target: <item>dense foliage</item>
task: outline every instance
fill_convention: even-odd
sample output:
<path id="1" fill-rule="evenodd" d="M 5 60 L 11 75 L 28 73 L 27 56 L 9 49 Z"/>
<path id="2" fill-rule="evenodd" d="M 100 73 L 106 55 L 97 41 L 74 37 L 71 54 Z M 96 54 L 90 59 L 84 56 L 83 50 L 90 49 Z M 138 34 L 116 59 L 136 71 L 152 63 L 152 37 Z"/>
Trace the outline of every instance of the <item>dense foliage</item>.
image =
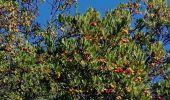
<path id="1" fill-rule="evenodd" d="M 105 16 L 101 17 L 99 13 L 94 8 L 89 8 L 83 15 L 77 14 L 74 16 L 70 16 L 66 14 L 67 10 L 74 5 L 76 6 L 77 2 L 76 0 L 55 0 L 50 3 L 52 7 L 51 16 L 52 16 L 46 28 L 43 28 L 34 22 L 38 12 L 38 8 L 42 2 L 46 2 L 48 1 L 20 0 L 1 0 L 0 3 L 0 79 L 0 99 L 12 99 L 17 100 L 38 99 L 72 99 L 108 99 L 125 100 L 123 99 L 146 100 L 150 99 L 159 100 L 170 98 L 170 85 L 168 73 L 169 65 L 169 53 L 164 50 L 164 46 L 169 43 L 170 9 L 165 0 L 157 0 L 157 2 L 150 0 L 142 1 L 138 0 L 134 2 L 130 1 L 126 4 L 120 4 L 116 9 L 108 11 Z M 161 75 L 165 80 L 155 84 L 151 83 L 153 77 L 158 75 Z M 35 38 L 39 36 L 40 40 L 30 43 L 28 38 Z M 43 42 L 45 46 L 41 46 Z"/>

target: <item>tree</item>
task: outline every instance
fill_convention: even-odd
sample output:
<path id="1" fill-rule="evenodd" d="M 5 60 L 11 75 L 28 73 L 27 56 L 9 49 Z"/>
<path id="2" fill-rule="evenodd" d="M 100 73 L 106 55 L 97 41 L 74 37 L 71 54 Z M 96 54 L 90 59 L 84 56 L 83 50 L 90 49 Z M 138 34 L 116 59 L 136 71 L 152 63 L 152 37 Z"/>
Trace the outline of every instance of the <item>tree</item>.
<path id="1" fill-rule="evenodd" d="M 128 4 L 120 4 L 116 9 L 108 11 L 106 15 L 103 18 L 95 9 L 90 8 L 82 15 L 78 14 L 74 16 L 64 15 L 63 11 L 73 4 L 78 1 L 65 0 L 67 1 L 54 1 L 52 4 L 52 15 L 55 16 L 57 9 L 55 9 L 53 5 L 58 4 L 63 4 L 65 8 L 64 8 L 57 17 L 52 17 L 48 25 L 44 30 L 40 25 L 34 23 L 33 17 L 38 10 L 38 8 L 32 9 L 28 6 L 33 6 L 37 7 L 38 2 L 28 1 L 10 1 L 0 1 L 1 16 L 0 17 L 3 18 L 0 29 L 2 33 L 1 36 L 0 58 L 2 59 L 0 62 L 1 66 L 0 67 L 0 94 L 2 99 L 117 99 L 115 100 L 132 99 L 143 100 L 152 98 L 153 99 L 166 99 L 170 97 L 168 74 L 166 72 L 169 67 L 169 53 L 164 50 L 163 46 L 168 42 L 167 33 L 169 25 L 168 17 L 169 9 L 165 0 L 160 0 L 156 2 L 150 0 L 143 2 L 139 0 L 134 2 L 129 0 Z M 167 80 L 157 83 L 159 84 L 150 84 L 151 78 L 158 75 L 162 75 Z M 40 40 L 32 44 L 26 39 L 33 34 L 33 37 L 37 35 L 40 36 Z M 24 11 L 20 16 L 18 20 L 14 19 L 20 11 Z M 139 14 L 143 14 L 142 18 L 133 19 Z M 62 32 L 62 36 L 58 37 L 59 33 L 57 33 L 58 28 Z M 140 4 L 144 3 L 145 8 L 141 8 Z M 45 47 L 41 46 L 42 41 L 45 45 Z M 135 23 L 134 27 L 131 26 L 131 23 Z M 144 13 L 140 12 L 144 9 Z M 6 19 L 10 19 L 8 23 Z M 7 18 L 11 16 L 13 18 Z"/>
<path id="2" fill-rule="evenodd" d="M 165 46 L 169 44 L 169 20 L 168 22 L 169 16 L 169 7 L 166 0 L 161 0 L 154 2 L 156 1 L 150 0 L 148 0 L 144 2 L 145 7 L 144 5 L 143 10 L 146 11 L 142 15 L 142 17 L 136 20 L 135 25 L 136 25 L 134 29 L 131 30 L 132 34 L 137 34 L 134 36 L 134 40 L 135 38 L 139 44 L 140 43 L 143 48 L 147 51 L 152 51 L 150 48 L 150 44 L 153 44 L 158 41 L 161 41 L 164 47 Z M 151 67 L 149 74 L 152 77 L 156 75 L 159 75 L 163 77 L 166 81 L 157 83 L 155 84 L 151 84 L 152 94 L 154 99 L 169 98 L 169 83 L 168 79 L 169 75 L 168 76 L 169 68 L 169 63 L 168 61 L 169 57 L 169 53 L 168 53 L 165 51 L 160 52 L 156 50 L 149 54 L 149 57 L 147 57 L 146 62 L 148 67 Z M 132 6 L 133 5 L 129 5 L 129 10 Z M 140 34 L 140 35 L 137 33 L 142 33 L 143 35 Z M 155 45 L 157 48 L 159 47 Z M 134 31 L 135 33 L 132 32 Z M 163 46 L 162 48 L 163 51 Z"/>

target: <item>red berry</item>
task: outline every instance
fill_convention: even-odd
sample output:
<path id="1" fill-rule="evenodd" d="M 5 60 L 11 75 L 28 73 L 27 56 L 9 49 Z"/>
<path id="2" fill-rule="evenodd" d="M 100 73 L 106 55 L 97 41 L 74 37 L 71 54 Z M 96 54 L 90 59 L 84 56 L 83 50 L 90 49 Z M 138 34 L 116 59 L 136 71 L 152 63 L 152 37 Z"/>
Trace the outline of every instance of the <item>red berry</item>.
<path id="1" fill-rule="evenodd" d="M 116 68 L 118 69 L 114 70 L 114 72 L 118 73 L 122 73 L 124 70 L 121 68 Z"/>
<path id="2" fill-rule="evenodd" d="M 164 99 L 160 96 L 159 95 L 158 100 L 162 100 Z"/>
<path id="3" fill-rule="evenodd" d="M 114 91 L 111 89 L 105 89 L 104 92 L 108 94 L 110 94 Z"/>
<path id="4" fill-rule="evenodd" d="M 139 11 L 134 12 L 137 14 L 143 14 Z"/>
<path id="5" fill-rule="evenodd" d="M 95 22 L 91 22 L 90 25 L 92 26 L 96 26 L 98 24 Z"/>

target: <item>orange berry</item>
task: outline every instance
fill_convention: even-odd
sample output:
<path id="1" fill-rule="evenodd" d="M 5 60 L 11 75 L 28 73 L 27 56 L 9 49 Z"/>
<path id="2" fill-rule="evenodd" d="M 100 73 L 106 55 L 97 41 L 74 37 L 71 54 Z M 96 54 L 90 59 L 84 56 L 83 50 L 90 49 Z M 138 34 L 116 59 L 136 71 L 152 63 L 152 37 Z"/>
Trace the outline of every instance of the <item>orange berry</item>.
<path id="1" fill-rule="evenodd" d="M 129 92 L 131 91 L 131 88 L 126 86 L 125 89 L 128 93 Z"/>
<path id="2" fill-rule="evenodd" d="M 66 3 L 66 7 L 67 6 L 71 5 L 71 1 L 70 0 L 66 0 L 65 5 Z"/>
<path id="3" fill-rule="evenodd" d="M 91 40 L 90 41 L 93 39 L 91 35 L 86 35 L 83 37 L 87 40 Z"/>
<path id="4" fill-rule="evenodd" d="M 150 94 L 151 93 L 147 90 L 146 91 L 145 89 L 144 94 L 147 98 Z"/>
<path id="5" fill-rule="evenodd" d="M 151 15 L 150 13 L 151 17 L 154 17 L 156 15 L 152 13 Z"/>
<path id="6" fill-rule="evenodd" d="M 103 58 L 98 59 L 99 62 L 107 63 L 107 59 Z"/>
<path id="7" fill-rule="evenodd" d="M 17 29 L 13 29 L 14 32 L 18 32 L 20 31 L 16 28 Z"/>
<path id="8" fill-rule="evenodd" d="M 153 8 L 153 4 L 148 4 L 148 8 Z"/>
<path id="9" fill-rule="evenodd" d="M 135 80 L 136 82 L 140 82 L 142 79 L 139 75 Z"/>
<path id="10" fill-rule="evenodd" d="M 121 96 L 117 96 L 115 100 L 122 100 L 122 97 Z"/>
<path id="11" fill-rule="evenodd" d="M 137 7 L 141 6 L 141 4 L 137 3 L 135 3 L 136 8 Z"/>
<path id="12" fill-rule="evenodd" d="M 128 33 L 128 28 L 124 28 L 126 29 L 122 29 L 122 33 L 127 35 Z"/>
<path id="13" fill-rule="evenodd" d="M 126 38 L 125 38 L 123 39 L 122 40 L 123 43 L 128 43 L 130 41 Z"/>
<path id="14" fill-rule="evenodd" d="M 133 74 L 134 73 L 133 69 L 129 67 L 130 68 L 128 68 L 123 72 L 126 74 Z"/>

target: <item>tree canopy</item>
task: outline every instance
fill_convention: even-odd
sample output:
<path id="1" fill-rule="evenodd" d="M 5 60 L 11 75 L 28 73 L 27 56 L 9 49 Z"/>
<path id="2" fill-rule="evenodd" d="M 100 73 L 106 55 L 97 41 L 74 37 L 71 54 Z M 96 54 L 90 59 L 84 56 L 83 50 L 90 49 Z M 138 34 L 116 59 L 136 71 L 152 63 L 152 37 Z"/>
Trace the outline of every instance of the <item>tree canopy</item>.
<path id="1" fill-rule="evenodd" d="M 76 0 L 53 0 L 52 2 L 35 0 L 1 0 L 0 3 L 0 70 L 0 99 L 16 99 L 20 100 L 35 99 L 50 99 L 98 99 L 111 100 L 109 99 L 122 100 L 126 99 L 145 100 L 151 99 L 156 100 L 167 100 L 170 96 L 170 89 L 169 74 L 170 61 L 169 52 L 163 49 L 165 45 L 169 44 L 170 10 L 166 0 L 144 0 L 146 1 L 138 0 L 134 1 L 130 0 L 127 4 L 121 4 L 114 9 L 108 11 L 104 16 L 100 16 L 99 12 L 93 8 L 90 8 L 83 14 L 70 15 L 66 14 L 70 7 L 76 6 L 78 1 Z M 42 2 L 47 2 L 51 4 L 51 18 L 46 27 L 42 27 L 34 20 L 38 15 L 38 9 Z M 152 82 L 153 78 L 158 75 L 162 76 L 165 80 L 154 84 Z M 39 39 L 33 43 L 29 42 L 29 37 L 34 38 L 39 37 Z"/>

